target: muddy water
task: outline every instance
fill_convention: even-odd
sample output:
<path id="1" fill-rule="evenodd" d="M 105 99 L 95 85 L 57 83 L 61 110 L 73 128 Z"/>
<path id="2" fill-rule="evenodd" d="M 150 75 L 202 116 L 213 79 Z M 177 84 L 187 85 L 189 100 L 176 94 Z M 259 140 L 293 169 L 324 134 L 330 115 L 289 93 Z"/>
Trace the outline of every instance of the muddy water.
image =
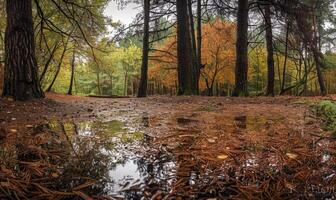
<path id="1" fill-rule="evenodd" d="M 203 119 L 200 114 L 175 116 L 168 119 L 164 117 L 156 123 L 151 123 L 152 119 L 147 116 L 118 117 L 114 119 L 73 122 L 64 122 L 52 121 L 47 126 L 56 132 L 64 132 L 68 141 L 68 150 L 70 155 L 68 161 L 61 165 L 60 185 L 65 188 L 90 180 L 95 182 L 84 190 L 87 194 L 94 196 L 108 195 L 117 199 L 160 199 L 164 197 L 174 197 L 178 196 L 196 199 L 205 199 L 218 197 L 227 198 L 237 195 L 237 183 L 249 185 L 261 184 L 265 180 L 282 173 L 285 164 L 296 162 L 298 155 L 289 149 L 282 149 L 281 145 L 272 147 L 273 137 L 278 137 L 274 127 L 284 124 L 284 119 L 280 118 L 269 119 L 262 117 L 240 115 L 226 118 L 217 118 L 216 115 Z M 166 133 L 167 138 L 157 138 L 150 136 L 149 132 L 153 129 L 163 126 L 160 131 Z M 321 164 L 326 163 L 333 159 L 333 155 L 326 153 L 318 156 Z M 335 171 L 331 171 L 325 176 L 333 177 Z M 288 192 L 291 193 L 291 188 L 287 188 Z M 230 142 L 228 138 L 236 139 Z M 302 137 L 299 133 L 297 137 Z"/>

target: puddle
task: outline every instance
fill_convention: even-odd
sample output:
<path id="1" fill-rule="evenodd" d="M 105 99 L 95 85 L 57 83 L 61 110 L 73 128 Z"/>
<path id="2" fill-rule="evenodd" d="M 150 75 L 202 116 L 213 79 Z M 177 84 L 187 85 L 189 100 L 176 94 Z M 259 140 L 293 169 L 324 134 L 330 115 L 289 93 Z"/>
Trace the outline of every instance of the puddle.
<path id="1" fill-rule="evenodd" d="M 127 199 L 136 199 L 141 198 L 144 194 L 151 195 L 159 190 L 166 188 L 168 193 L 168 186 L 172 184 L 174 173 L 173 173 L 175 166 L 173 159 L 169 152 L 157 151 L 149 156 L 145 152 L 151 149 L 149 148 L 152 138 L 144 133 L 143 129 L 149 126 L 149 117 L 144 117 L 126 122 L 121 120 L 101 121 L 69 122 L 62 123 L 55 121 L 50 122 L 47 127 L 56 132 L 64 132 L 69 139 L 73 148 L 73 157 L 79 157 L 78 160 L 69 160 L 69 163 L 65 163 L 64 170 L 76 174 L 76 168 L 79 162 L 82 169 L 79 175 L 86 174 L 93 179 L 98 181 L 89 189 L 94 192 L 97 188 L 109 195 L 118 197 L 122 196 Z M 62 174 L 66 177 L 70 174 Z"/>
<path id="2" fill-rule="evenodd" d="M 79 186 L 89 181 L 95 181 L 89 186 L 82 189 L 84 193 L 94 197 L 102 195 L 108 195 L 116 199 L 150 199 L 155 195 L 159 200 L 170 194 L 190 197 L 194 199 L 207 199 L 220 196 L 225 197 L 232 195 L 237 195 L 238 187 L 235 181 L 239 180 L 243 186 L 257 183 L 262 185 L 263 181 L 267 181 L 271 175 L 277 178 L 285 164 L 295 164 L 303 162 L 300 157 L 291 159 L 282 152 L 278 151 L 279 146 L 272 145 L 276 140 L 262 140 L 267 134 L 265 130 L 276 123 L 282 123 L 282 121 L 269 119 L 261 117 L 240 116 L 224 118 L 220 115 L 201 117 L 207 114 L 202 112 L 202 116 L 193 115 L 192 118 L 184 117 L 170 118 L 173 123 L 169 126 L 163 126 L 163 132 L 169 136 L 166 140 L 153 138 L 145 132 L 155 124 L 149 116 L 120 116 L 114 119 L 64 122 L 52 121 L 37 128 L 45 128 L 61 135 L 62 139 L 54 144 L 50 141 L 50 145 L 58 145 L 56 149 L 61 149 L 62 155 L 66 157 L 58 165 L 58 171 L 52 173 L 58 178 L 52 183 L 57 188 L 65 190 Z M 325 153 L 319 157 L 321 164 L 327 165 L 333 158 L 331 154 Z M 235 130 L 244 130 L 243 133 L 250 131 L 252 134 L 236 134 Z M 175 126 L 184 126 L 184 131 L 176 132 Z M 335 173 L 331 170 L 327 179 L 333 179 Z M 289 145 L 286 140 L 282 145 Z"/>
<path id="3" fill-rule="evenodd" d="M 252 117 L 244 115 L 240 116 L 237 116 L 233 118 L 234 124 L 236 127 L 236 128 L 240 129 L 257 130 L 261 130 L 265 128 L 267 124 L 270 120 L 266 118 L 262 117 Z"/>

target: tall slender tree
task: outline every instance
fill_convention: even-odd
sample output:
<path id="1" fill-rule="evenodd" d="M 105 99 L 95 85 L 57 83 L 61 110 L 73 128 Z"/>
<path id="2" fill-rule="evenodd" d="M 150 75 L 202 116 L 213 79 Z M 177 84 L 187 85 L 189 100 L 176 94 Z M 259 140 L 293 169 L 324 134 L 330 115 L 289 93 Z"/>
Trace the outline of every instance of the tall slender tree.
<path id="1" fill-rule="evenodd" d="M 202 9 L 201 0 L 197 0 L 197 67 L 196 82 L 199 83 L 200 76 L 202 65 Z M 197 86 L 199 86 L 199 85 L 198 83 Z M 198 87 L 198 91 L 199 89 L 199 87 Z"/>
<path id="2" fill-rule="evenodd" d="M 238 1 L 237 24 L 237 31 L 236 54 L 236 58 L 235 81 L 235 88 L 232 95 L 235 96 L 247 96 L 248 94 L 248 38 L 248 17 L 249 5 L 248 0 L 240 0 Z"/>
<path id="3" fill-rule="evenodd" d="M 273 37 L 272 24 L 271 13 L 271 9 L 269 4 L 266 4 L 265 7 L 265 16 L 266 32 L 266 36 L 267 54 L 267 58 L 268 74 L 268 78 L 266 95 L 270 95 L 273 96 L 275 95 L 274 88 L 274 82 L 275 76 L 273 50 Z"/>
<path id="4" fill-rule="evenodd" d="M 35 54 L 35 48 L 34 33 L 32 11 L 32 0 L 6 0 L 7 26 L 5 36 L 5 76 L 3 96 L 10 96 L 17 100 L 25 100 L 44 97 L 44 94 L 41 88 L 38 78 L 37 69 L 38 69 Z"/>
<path id="5" fill-rule="evenodd" d="M 74 48 L 73 51 L 71 62 L 71 74 L 69 87 L 68 92 L 67 94 L 70 95 L 74 94 L 73 93 L 74 78 L 75 74 L 75 66 L 76 56 L 76 52 Z"/>
<path id="6" fill-rule="evenodd" d="M 149 31 L 150 11 L 150 0 L 144 0 L 144 29 L 142 57 L 141 76 L 138 91 L 138 97 L 146 97 L 147 95 L 147 91 L 148 71 L 148 66 L 149 46 Z"/>

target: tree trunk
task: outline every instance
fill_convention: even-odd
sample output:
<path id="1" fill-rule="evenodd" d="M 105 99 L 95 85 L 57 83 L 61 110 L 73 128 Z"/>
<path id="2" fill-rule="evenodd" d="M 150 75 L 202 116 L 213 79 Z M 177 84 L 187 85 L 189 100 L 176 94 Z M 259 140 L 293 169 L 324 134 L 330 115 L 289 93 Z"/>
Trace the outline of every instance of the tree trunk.
<path id="1" fill-rule="evenodd" d="M 44 94 L 39 83 L 37 70 L 38 68 L 35 53 L 35 46 L 32 13 L 32 2 L 29 0 L 6 0 L 7 26 L 5 36 L 5 76 L 3 96 L 10 96 L 17 100 L 26 100 L 34 98 L 40 98 L 44 97 Z"/>
<path id="2" fill-rule="evenodd" d="M 199 85 L 200 75 L 202 64 L 202 15 L 201 0 L 197 0 L 197 72 L 196 76 L 197 88 L 198 86 L 197 90 L 199 91 Z"/>
<path id="3" fill-rule="evenodd" d="M 312 49 L 314 58 L 316 65 L 316 69 L 317 73 L 318 81 L 320 88 L 321 93 L 323 96 L 327 95 L 327 90 L 326 88 L 322 70 L 324 63 L 323 59 L 324 61 L 323 55 L 320 50 L 321 48 L 318 32 L 317 23 L 317 18 L 315 12 L 313 15 L 313 24 L 314 30 L 313 39 L 314 43 Z"/>
<path id="4" fill-rule="evenodd" d="M 319 51 L 316 49 L 314 49 L 313 52 L 314 59 L 316 64 L 316 71 L 317 73 L 318 81 L 320 88 L 321 93 L 323 96 L 327 95 L 327 92 L 325 84 L 322 70 L 323 66 L 323 54 Z"/>
<path id="5" fill-rule="evenodd" d="M 286 77 L 286 71 L 288 55 L 288 50 L 289 34 L 290 26 L 290 22 L 288 19 L 286 31 L 286 35 L 285 52 L 285 58 L 283 66 L 283 72 L 282 77 L 283 75 L 282 82 L 282 83 L 280 95 L 284 94 L 285 89 Z"/>
<path id="6" fill-rule="evenodd" d="M 102 92 L 100 82 L 100 73 L 99 68 L 96 75 L 97 79 L 97 86 L 98 94 L 101 95 L 102 95 Z"/>
<path id="7" fill-rule="evenodd" d="M 59 41 L 57 41 L 54 46 L 51 52 L 50 53 L 48 60 L 46 62 L 42 72 L 39 80 L 40 84 L 42 84 L 42 82 L 47 72 L 51 62 L 53 60 L 54 56 L 59 44 Z"/>
<path id="8" fill-rule="evenodd" d="M 197 94 L 199 93 L 198 86 L 199 85 L 198 78 L 198 72 L 197 55 L 197 51 L 196 40 L 194 22 L 193 11 L 192 4 L 193 4 L 192 0 L 188 0 L 188 9 L 189 19 L 190 31 L 191 43 L 191 47 L 192 63 L 192 73 L 193 87 L 197 90 Z"/>
<path id="9" fill-rule="evenodd" d="M 267 90 L 266 95 L 270 95 L 273 96 L 275 95 L 274 90 L 274 85 L 275 73 L 274 66 L 273 47 L 273 36 L 272 27 L 271 12 L 270 5 L 266 5 L 265 8 L 265 13 L 266 31 L 266 35 L 267 51 L 267 55 L 268 73 L 268 77 Z"/>
<path id="10" fill-rule="evenodd" d="M 138 92 L 138 97 L 146 97 L 147 95 L 147 91 L 148 71 L 148 65 L 149 45 L 149 30 L 150 10 L 150 0 L 144 0 L 144 28 L 143 45 L 142 60 L 141 75 Z"/>
<path id="11" fill-rule="evenodd" d="M 248 5 L 248 0 L 239 0 L 238 2 L 237 25 L 237 31 L 236 54 L 236 58 L 235 81 L 235 88 L 233 94 L 233 96 L 247 96 L 248 94 L 247 88 L 248 76 L 248 9 L 249 3 Z"/>
<path id="12" fill-rule="evenodd" d="M 186 95 L 197 94 L 197 90 L 193 83 L 194 83 L 193 78 L 192 64 L 193 64 L 191 52 L 191 43 L 188 13 L 188 0 L 179 0 L 176 2 L 177 14 L 177 40 L 178 74 L 178 95 Z"/>
<path id="13" fill-rule="evenodd" d="M 63 61 L 65 55 L 67 50 L 67 46 L 69 41 L 69 37 L 68 37 L 66 42 L 64 44 L 64 48 L 59 62 L 56 73 L 51 83 L 47 89 L 47 90 L 45 91 L 50 92 L 58 76 L 61 69 L 61 68 Z"/>
<path id="14" fill-rule="evenodd" d="M 71 62 L 71 75 L 69 88 L 68 93 L 68 95 L 72 95 L 73 85 L 74 81 L 75 67 L 75 50 L 73 50 L 73 54 Z"/>
<path id="15" fill-rule="evenodd" d="M 128 73 L 126 70 L 124 80 L 124 96 L 127 96 L 128 94 Z"/>

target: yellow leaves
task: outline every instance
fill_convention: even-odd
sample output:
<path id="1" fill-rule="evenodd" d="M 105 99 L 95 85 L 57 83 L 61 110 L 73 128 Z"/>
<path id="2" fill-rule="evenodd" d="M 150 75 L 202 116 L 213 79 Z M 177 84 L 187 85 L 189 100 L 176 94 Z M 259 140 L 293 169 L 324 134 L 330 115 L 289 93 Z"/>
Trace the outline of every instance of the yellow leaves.
<path id="1" fill-rule="evenodd" d="M 225 154 L 221 154 L 223 155 L 219 155 L 216 157 L 220 160 L 226 160 L 229 156 Z"/>

